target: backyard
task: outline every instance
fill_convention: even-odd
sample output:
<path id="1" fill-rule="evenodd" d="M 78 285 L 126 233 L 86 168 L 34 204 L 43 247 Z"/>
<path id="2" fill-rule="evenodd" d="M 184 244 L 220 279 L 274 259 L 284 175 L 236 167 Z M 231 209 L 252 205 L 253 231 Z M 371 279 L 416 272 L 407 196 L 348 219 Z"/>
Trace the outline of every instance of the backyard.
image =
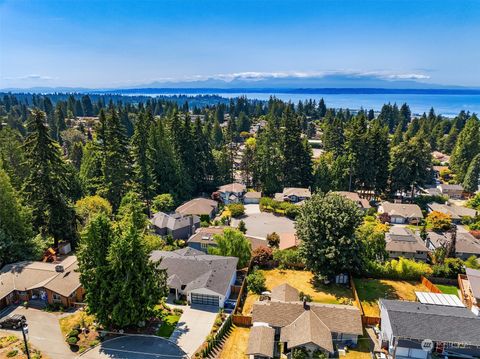
<path id="1" fill-rule="evenodd" d="M 328 285 L 316 282 L 312 273 L 308 271 L 294 270 L 286 270 L 275 269 L 271 270 L 260 270 L 265 275 L 267 291 L 281 284 L 286 283 L 294 287 L 300 292 L 302 292 L 311 296 L 313 301 L 331 304 L 351 304 L 353 299 L 351 289 L 345 286 L 332 284 Z M 250 314 L 254 303 L 259 297 L 257 294 L 249 292 L 243 308 L 243 314 Z"/>
<path id="2" fill-rule="evenodd" d="M 345 359 L 371 359 L 372 357 L 371 352 L 373 344 L 369 336 L 364 331 L 364 335 L 359 337 L 358 339 L 358 343 L 356 348 L 349 348 L 345 356 Z"/>
<path id="3" fill-rule="evenodd" d="M 223 346 L 222 350 L 220 354 L 220 358 L 225 359 L 244 359 L 247 357 L 245 353 L 247 348 L 250 329 L 249 328 L 237 327 L 234 326 L 230 334 L 226 340 Z"/>
<path id="4" fill-rule="evenodd" d="M 447 285 L 435 284 L 438 289 L 443 293 L 445 294 L 449 294 L 458 296 L 458 290 L 459 290 L 457 286 L 449 285 Z"/>
<path id="5" fill-rule="evenodd" d="M 359 296 L 364 312 L 366 316 L 379 317 L 378 299 L 383 298 L 390 299 L 409 300 L 414 301 L 416 298 L 415 291 L 429 291 L 424 285 L 419 282 L 372 279 L 360 279 L 356 278 L 354 280 L 358 296 Z"/>

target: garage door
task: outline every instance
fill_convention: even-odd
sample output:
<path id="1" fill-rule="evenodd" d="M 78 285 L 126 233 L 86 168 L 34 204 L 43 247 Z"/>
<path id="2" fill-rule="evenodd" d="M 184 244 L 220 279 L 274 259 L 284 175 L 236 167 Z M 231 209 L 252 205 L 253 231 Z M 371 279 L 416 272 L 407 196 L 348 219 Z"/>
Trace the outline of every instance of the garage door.
<path id="1" fill-rule="evenodd" d="M 219 305 L 219 297 L 217 296 L 211 295 L 199 294 L 191 293 L 191 303 L 193 304 L 197 304 L 214 306 L 218 307 Z"/>

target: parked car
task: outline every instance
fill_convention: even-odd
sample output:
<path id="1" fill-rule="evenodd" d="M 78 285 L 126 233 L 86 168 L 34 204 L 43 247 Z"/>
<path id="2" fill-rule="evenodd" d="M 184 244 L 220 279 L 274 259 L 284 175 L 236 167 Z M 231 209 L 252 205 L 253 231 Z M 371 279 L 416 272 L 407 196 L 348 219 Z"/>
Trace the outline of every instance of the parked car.
<path id="1" fill-rule="evenodd" d="M 7 329 L 14 329 L 21 328 L 21 327 L 26 321 L 25 315 L 21 315 L 17 314 L 15 315 L 0 319 L 0 328 Z"/>

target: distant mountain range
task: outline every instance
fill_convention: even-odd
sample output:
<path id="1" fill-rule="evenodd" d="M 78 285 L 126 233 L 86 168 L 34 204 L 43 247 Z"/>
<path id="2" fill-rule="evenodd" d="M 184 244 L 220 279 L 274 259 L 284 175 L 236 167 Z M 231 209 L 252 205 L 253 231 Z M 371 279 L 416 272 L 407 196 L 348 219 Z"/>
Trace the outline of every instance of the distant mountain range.
<path id="1" fill-rule="evenodd" d="M 46 93 L 59 92 L 137 94 L 176 94 L 257 93 L 339 94 L 392 94 L 465 94 L 480 95 L 480 88 L 474 88 L 455 86 L 445 86 L 430 83 L 423 81 L 429 77 L 414 74 L 398 75 L 358 73 L 352 73 L 311 75 L 305 74 L 263 73 L 252 72 L 226 75 L 219 75 L 203 78 L 196 78 L 184 80 L 171 80 L 155 81 L 151 83 L 119 88 L 51 87 L 7 88 L 1 91 Z"/>

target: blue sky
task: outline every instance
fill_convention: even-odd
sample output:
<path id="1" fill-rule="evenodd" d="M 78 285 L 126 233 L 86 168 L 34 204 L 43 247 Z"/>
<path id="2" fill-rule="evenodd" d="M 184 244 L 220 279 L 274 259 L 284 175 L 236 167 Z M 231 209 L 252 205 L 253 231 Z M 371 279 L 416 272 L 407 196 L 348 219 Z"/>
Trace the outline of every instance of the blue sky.
<path id="1" fill-rule="evenodd" d="M 0 87 L 63 86 L 102 87 L 133 86 L 166 79 L 187 80 L 214 77 L 227 79 L 248 72 L 255 76 L 314 75 L 351 73 L 391 79 L 413 79 L 436 84 L 480 87 L 480 0 L 425 0 L 421 1 L 397 0 L 374 1 L 364 0 L 313 1 L 261 0 L 250 1 L 220 0 L 129 1 L 125 0 L 96 1 L 84 0 L 0 0 Z"/>

